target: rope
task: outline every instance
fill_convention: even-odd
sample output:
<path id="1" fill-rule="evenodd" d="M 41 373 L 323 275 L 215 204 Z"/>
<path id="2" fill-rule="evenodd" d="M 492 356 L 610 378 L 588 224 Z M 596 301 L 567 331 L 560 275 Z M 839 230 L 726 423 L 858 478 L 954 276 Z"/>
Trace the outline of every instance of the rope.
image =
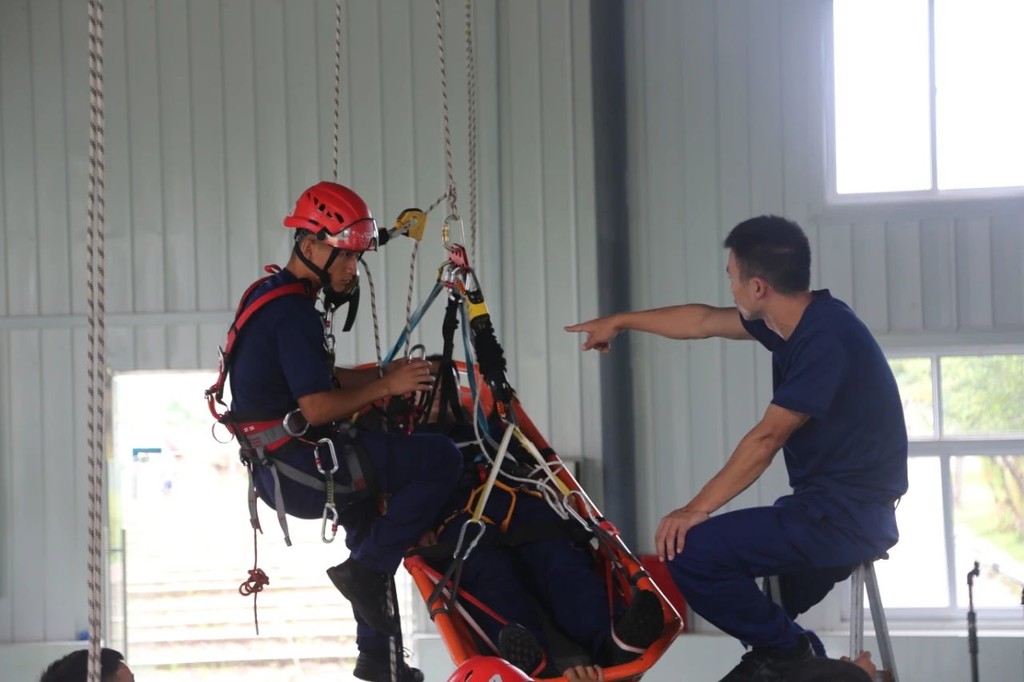
<path id="1" fill-rule="evenodd" d="M 87 570 L 89 639 L 88 682 L 100 682 L 100 657 L 102 633 L 103 565 L 103 515 L 104 481 L 103 462 L 105 385 L 103 374 L 105 362 L 104 347 L 105 292 L 104 285 L 105 252 L 104 239 L 105 204 L 104 195 L 103 16 L 103 0 L 88 0 L 90 125 L 87 213 L 86 262 L 88 327 L 87 345 L 88 401 L 87 437 L 88 519 L 88 563 Z"/>
<path id="2" fill-rule="evenodd" d="M 333 178 L 336 183 L 338 179 L 339 155 L 340 100 L 340 77 L 341 55 L 341 37 L 342 15 L 341 0 L 336 0 L 335 5 L 335 67 L 334 71 L 335 79 L 333 134 Z"/>
<path id="3" fill-rule="evenodd" d="M 373 321 L 375 346 L 377 361 L 378 374 L 382 377 L 384 373 L 383 360 L 381 348 L 379 319 L 377 309 L 375 288 L 371 271 L 367 263 L 363 260 L 362 264 L 365 271 L 369 286 L 371 303 L 371 309 Z"/>
<path id="4" fill-rule="evenodd" d="M 471 247 L 470 251 L 471 263 L 477 264 L 477 249 L 476 244 L 477 230 L 477 105 L 475 53 L 473 38 L 472 0 L 465 0 L 465 25 L 467 76 L 468 122 L 469 139 L 468 144 L 468 171 L 470 191 L 470 206 L 469 211 Z"/>
<path id="5" fill-rule="evenodd" d="M 414 291 L 420 241 L 416 240 L 414 243 L 410 261 L 409 279 L 406 302 L 406 316 L 405 335 L 406 337 L 405 350 L 406 357 L 410 354 L 412 317 L 413 312 L 412 307 Z"/>
<path id="6" fill-rule="evenodd" d="M 445 48 L 442 17 L 442 0 L 435 0 L 435 9 L 437 28 L 441 85 L 443 123 L 447 176 L 447 196 L 449 216 L 458 216 L 457 201 L 457 191 L 455 183 L 448 99 L 446 68 Z"/>
<path id="7" fill-rule="evenodd" d="M 420 250 L 420 241 L 416 239 L 413 248 L 413 253 L 410 257 L 409 266 L 409 289 L 406 293 L 406 335 L 406 355 L 408 355 L 411 347 L 413 334 L 413 298 L 416 288 L 416 266 L 419 262 Z M 436 199 L 424 212 L 428 216 L 447 197 L 446 193 Z M 380 339 L 376 342 L 380 345 Z"/>
<path id="8" fill-rule="evenodd" d="M 259 631 L 257 609 L 257 599 L 258 593 L 262 591 L 264 586 L 269 585 L 269 578 L 262 569 L 258 568 L 258 551 L 257 530 L 254 525 L 253 532 L 254 554 L 254 567 L 248 571 L 248 579 L 239 585 L 239 593 L 243 596 L 253 595 L 254 624 L 257 636 L 259 635 Z"/>

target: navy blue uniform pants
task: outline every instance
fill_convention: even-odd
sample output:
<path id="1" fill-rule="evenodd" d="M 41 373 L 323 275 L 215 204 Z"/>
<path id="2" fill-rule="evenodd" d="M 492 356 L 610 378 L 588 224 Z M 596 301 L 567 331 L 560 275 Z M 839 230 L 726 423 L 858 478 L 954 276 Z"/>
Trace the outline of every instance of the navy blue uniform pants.
<path id="1" fill-rule="evenodd" d="M 687 531 L 683 552 L 669 563 L 669 570 L 684 597 L 697 614 L 748 646 L 788 649 L 797 646 L 804 631 L 793 619 L 823 599 L 835 584 L 848 576 L 855 565 L 878 556 L 896 542 L 892 508 L 864 509 L 859 516 L 837 511 L 823 511 L 821 506 L 805 504 L 791 497 L 786 504 L 735 511 L 712 517 Z M 785 610 L 762 592 L 755 578 L 778 575 Z"/>
<path id="2" fill-rule="evenodd" d="M 589 651 L 595 660 L 601 648 L 610 636 L 610 622 L 607 591 L 603 579 L 595 572 L 592 555 L 566 538 L 556 538 L 523 542 L 514 546 L 479 543 L 464 562 L 460 585 L 508 622 L 521 624 L 532 632 L 543 645 L 547 644 L 544 628 L 545 614 L 569 638 Z M 527 526 L 562 522 L 545 501 L 519 491 L 507 530 L 512 534 Z M 485 516 L 498 521 L 506 517 L 509 501 L 508 494 L 495 488 L 485 508 Z M 465 602 L 467 608 L 490 639 L 496 643 L 502 624 Z M 454 543 L 469 514 L 463 514 L 447 523 L 438 541 Z M 473 537 L 471 527 L 466 537 Z"/>
<path id="3" fill-rule="evenodd" d="M 343 513 L 345 540 L 352 557 L 376 572 L 394 574 L 405 553 L 433 523 L 444 502 L 448 499 L 462 470 L 462 456 L 452 441 L 444 436 L 433 434 L 404 435 L 368 432 L 360 432 L 357 437 L 364 448 L 377 483 L 377 491 L 388 495 L 386 514 L 378 514 L 371 499 L 358 504 L 363 513 Z M 300 518 L 320 518 L 326 498 L 325 493 L 292 481 L 282 475 L 280 479 L 287 513 Z M 389 640 L 371 629 L 357 617 L 357 643 L 360 650 L 386 649 Z M 319 477 L 310 450 L 300 449 L 283 454 L 281 459 L 311 475 Z M 262 471 L 257 484 L 266 503 L 274 507 L 273 496 L 265 493 L 274 489 L 267 473 Z M 348 484 L 348 473 L 343 466 L 334 476 L 339 483 Z M 344 505 L 338 498 L 339 510 Z"/>

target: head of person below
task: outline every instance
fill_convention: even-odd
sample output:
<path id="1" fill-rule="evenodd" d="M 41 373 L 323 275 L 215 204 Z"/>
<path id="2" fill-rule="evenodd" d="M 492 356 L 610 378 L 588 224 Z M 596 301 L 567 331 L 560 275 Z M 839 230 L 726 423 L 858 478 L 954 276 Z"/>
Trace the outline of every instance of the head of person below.
<path id="1" fill-rule="evenodd" d="M 81 649 L 70 653 L 52 663 L 45 669 L 40 678 L 40 682 L 87 682 L 88 672 L 88 649 Z M 114 649 L 102 648 L 100 654 L 100 682 L 134 682 L 135 678 L 132 672 L 125 662 L 122 654 Z"/>
<path id="2" fill-rule="evenodd" d="M 719 471 L 686 504 L 662 517 L 654 543 L 684 597 L 696 613 L 752 649 L 722 682 L 773 682 L 784 680 L 805 662 L 825 653 L 819 638 L 796 623 L 795 618 L 822 600 L 837 582 L 846 579 L 854 566 L 880 556 L 898 540 L 894 504 L 907 490 L 907 438 L 899 392 L 885 356 L 866 326 L 845 303 L 833 297 L 827 289 L 810 290 L 811 250 L 806 236 L 795 222 L 776 216 L 761 216 L 738 223 L 725 239 L 727 273 L 734 307 L 687 304 L 612 315 L 565 328 L 586 334 L 582 349 L 610 350 L 612 339 L 623 330 L 637 330 L 681 340 L 716 338 L 757 341 L 773 354 L 773 396 L 760 421 L 742 438 Z M 770 506 L 717 513 L 761 476 L 782 449 L 792 492 Z M 756 579 L 765 576 L 779 576 L 781 607 L 760 591 Z M 751 391 L 753 378 L 738 389 Z"/>

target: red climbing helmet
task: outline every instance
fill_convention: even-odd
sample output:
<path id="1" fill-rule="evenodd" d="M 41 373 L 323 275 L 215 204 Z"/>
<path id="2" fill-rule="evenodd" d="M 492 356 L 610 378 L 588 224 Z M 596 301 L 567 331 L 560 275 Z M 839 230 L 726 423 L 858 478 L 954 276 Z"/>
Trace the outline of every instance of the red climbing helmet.
<path id="1" fill-rule="evenodd" d="M 473 656 L 460 665 L 449 678 L 447 682 L 530 682 L 531 678 L 519 669 L 501 658 L 493 656 Z"/>
<path id="2" fill-rule="evenodd" d="M 376 249 L 378 232 L 376 223 L 365 201 L 351 189 L 336 183 L 323 181 L 305 190 L 297 200 L 293 212 L 284 219 L 283 224 L 287 227 L 307 230 L 315 234 L 317 238 L 336 248 L 348 251 L 359 252 Z"/>

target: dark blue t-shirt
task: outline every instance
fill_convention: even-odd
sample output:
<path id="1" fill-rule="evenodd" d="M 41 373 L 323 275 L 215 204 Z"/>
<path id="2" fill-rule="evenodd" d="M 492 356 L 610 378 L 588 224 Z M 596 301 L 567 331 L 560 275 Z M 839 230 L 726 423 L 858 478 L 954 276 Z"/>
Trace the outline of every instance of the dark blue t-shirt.
<path id="1" fill-rule="evenodd" d="M 784 340 L 762 321 L 741 320 L 747 331 L 773 353 L 773 404 L 809 416 L 810 420 L 790 436 L 783 449 L 791 487 L 797 497 L 817 498 L 817 508 L 839 506 L 845 509 L 878 503 L 888 507 L 907 491 L 907 438 L 902 405 L 895 379 L 885 357 L 866 326 L 845 303 L 832 297 L 828 290 L 813 291 L 813 298 L 789 339 Z"/>
<path id="2" fill-rule="evenodd" d="M 282 418 L 297 407 L 297 398 L 334 388 L 332 361 L 325 346 L 323 323 L 313 297 L 296 294 L 283 296 L 267 303 L 248 319 L 236 340 L 230 374 L 233 414 L 244 420 L 269 420 Z M 282 475 L 281 487 L 287 513 L 300 518 L 319 518 L 323 508 L 323 495 Z M 314 477 L 319 477 L 310 447 L 293 441 L 275 452 L 275 456 Z M 258 494 L 268 506 L 275 507 L 273 479 L 269 468 L 260 466 L 255 469 L 255 483 Z M 250 295 L 250 302 L 266 291 L 299 280 L 291 273 L 282 269 Z"/>
<path id="3" fill-rule="evenodd" d="M 333 366 L 325 345 L 323 324 L 313 298 L 300 295 L 286 295 L 267 303 L 246 322 L 236 342 L 230 375 L 233 412 L 243 417 L 269 419 L 283 416 L 297 407 L 298 398 L 333 388 Z M 297 278 L 286 269 L 274 275 L 250 296 L 250 302 L 264 292 L 285 284 L 297 282 Z"/>

